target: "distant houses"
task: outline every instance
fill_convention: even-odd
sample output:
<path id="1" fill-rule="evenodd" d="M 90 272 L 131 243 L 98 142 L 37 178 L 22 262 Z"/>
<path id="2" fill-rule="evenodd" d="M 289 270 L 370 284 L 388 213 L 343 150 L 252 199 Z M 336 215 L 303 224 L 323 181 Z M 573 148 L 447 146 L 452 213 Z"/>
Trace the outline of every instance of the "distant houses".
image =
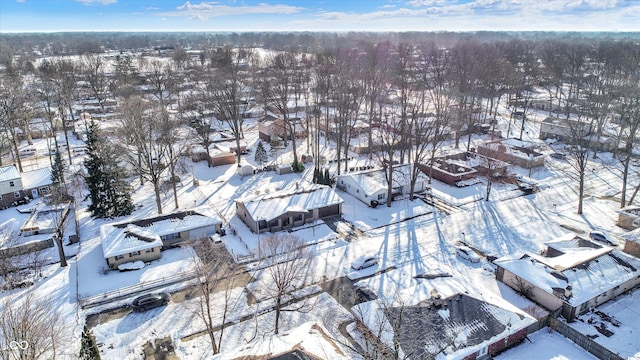
<path id="1" fill-rule="evenodd" d="M 286 189 L 268 193 L 249 195 L 236 200 L 236 214 L 254 233 L 269 232 L 275 232 L 303 225 L 328 216 L 339 216 L 342 212 L 342 205 L 344 201 L 331 187 L 313 184 L 297 185 L 296 188 Z"/>
<path id="2" fill-rule="evenodd" d="M 146 262 L 161 258 L 161 250 L 175 246 L 189 240 L 209 236 L 221 231 L 222 221 L 209 207 L 204 206 L 188 210 L 131 221 L 107 224 L 100 227 L 100 234 L 104 258 L 111 269 L 117 269 L 119 265 L 140 260 Z"/>
<path id="3" fill-rule="evenodd" d="M 572 321 L 579 315 L 627 291 L 640 284 L 640 260 L 610 247 L 601 245 L 573 234 L 569 234 L 546 244 L 548 249 L 541 255 L 535 254 L 526 254 L 516 257 L 506 257 L 496 260 L 497 270 L 497 279 L 551 311 L 560 310 L 565 319 Z"/>

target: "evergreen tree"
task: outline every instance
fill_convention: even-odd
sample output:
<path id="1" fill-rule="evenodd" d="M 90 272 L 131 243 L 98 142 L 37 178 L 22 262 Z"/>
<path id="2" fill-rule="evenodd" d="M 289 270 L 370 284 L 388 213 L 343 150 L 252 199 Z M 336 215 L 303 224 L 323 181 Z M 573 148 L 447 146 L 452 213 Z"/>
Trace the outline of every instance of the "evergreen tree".
<path id="1" fill-rule="evenodd" d="M 91 122 L 87 134 L 86 146 L 88 155 L 84 161 L 84 165 L 87 171 L 85 179 L 89 190 L 89 196 L 91 203 L 88 208 L 94 217 L 103 218 L 109 218 L 129 215 L 133 212 L 134 206 L 131 197 L 131 189 L 129 185 L 125 180 L 125 174 L 123 169 L 119 166 L 117 157 L 107 141 L 100 134 L 100 130 L 94 122 Z"/>
<path id="2" fill-rule="evenodd" d="M 64 175 L 65 169 L 65 165 L 60 154 L 60 151 L 56 151 L 54 158 L 54 161 L 51 168 L 51 180 L 54 185 L 58 187 L 63 186 L 65 183 Z"/>
<path id="3" fill-rule="evenodd" d="M 257 145 L 255 155 L 255 160 L 258 164 L 262 164 L 268 160 L 268 156 L 263 144 L 261 140 Z"/>

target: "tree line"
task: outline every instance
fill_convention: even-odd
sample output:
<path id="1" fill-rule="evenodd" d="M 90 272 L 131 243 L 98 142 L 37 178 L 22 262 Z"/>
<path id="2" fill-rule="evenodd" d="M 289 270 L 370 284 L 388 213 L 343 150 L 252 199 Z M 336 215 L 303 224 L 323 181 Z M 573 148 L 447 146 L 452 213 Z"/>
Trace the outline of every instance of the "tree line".
<path id="1" fill-rule="evenodd" d="M 24 137 L 30 143 L 29 124 L 34 117 L 43 117 L 54 131 L 62 129 L 70 166 L 72 162 L 66 127 L 79 117 L 72 107 L 81 99 L 93 99 L 100 115 L 116 112 L 117 130 L 104 137 L 119 157 L 110 159 L 124 167 L 113 170 L 119 177 L 134 173 L 141 183 L 152 182 L 159 212 L 163 213 L 160 197 L 164 178 L 169 174 L 175 207 L 179 207 L 175 181 L 183 166 L 182 157 L 194 143 L 202 146 L 209 157 L 212 127 L 224 127 L 233 134 L 238 166 L 241 162 L 245 119 L 255 105 L 281 118 L 284 146 L 292 146 L 294 170 L 302 171 L 298 150 L 301 146 L 314 156 L 314 174 L 326 174 L 320 154 L 322 145 L 336 147 L 337 175 L 349 170 L 350 140 L 358 135 L 366 137 L 366 153 L 385 167 L 388 184 L 394 183 L 393 163 L 412 163 L 411 184 L 416 185 L 420 164 L 432 164 L 443 143 L 451 138 L 457 147 L 470 150 L 473 131 L 481 124 L 496 124 L 500 104 L 506 104 L 510 115 L 508 133 L 522 139 L 528 117 L 512 115 L 531 111 L 534 96 L 543 92 L 549 104 L 537 105 L 553 117 L 572 119 L 593 127 L 596 136 L 602 135 L 613 118 L 616 122 L 616 153 L 624 168 L 621 207 L 627 203 L 626 184 L 638 120 L 638 90 L 640 47 L 635 40 L 576 36 L 527 38 L 507 35 L 500 39 L 492 33 L 468 35 L 404 33 L 386 35 L 369 33 L 361 34 L 293 34 L 291 38 L 281 34 L 228 34 L 215 38 L 231 42 L 226 44 L 207 43 L 196 49 L 190 46 L 213 34 L 201 34 L 170 46 L 144 44 L 149 52 L 85 53 L 74 58 L 45 57 L 31 63 L 15 53 L 2 72 L 0 93 L 2 146 L 12 152 L 18 167 L 23 170 L 17 148 Z M 582 193 L 587 159 L 597 153 L 583 141 L 575 139 L 570 158 Z M 250 39 L 255 43 L 270 36 L 292 40 L 288 47 L 246 45 Z M 320 46 L 325 39 L 347 39 L 343 43 Z M 91 163 L 97 163 L 97 152 L 90 150 Z M 386 200 L 389 207 L 392 196 L 390 184 Z M 297 133 L 300 127 L 308 130 L 302 138 Z M 109 210 L 95 216 L 114 216 Z M 56 136 L 53 146 L 59 148 Z"/>

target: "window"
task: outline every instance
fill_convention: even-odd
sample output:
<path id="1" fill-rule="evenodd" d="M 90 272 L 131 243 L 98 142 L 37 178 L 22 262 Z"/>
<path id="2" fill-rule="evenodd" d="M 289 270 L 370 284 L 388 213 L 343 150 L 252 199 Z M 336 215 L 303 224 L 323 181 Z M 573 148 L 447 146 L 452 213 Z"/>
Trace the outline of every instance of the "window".
<path id="1" fill-rule="evenodd" d="M 270 223 L 269 221 L 269 226 L 271 227 L 275 227 L 279 225 L 278 221 L 279 220 L 276 219 L 272 220 Z"/>
<path id="2" fill-rule="evenodd" d="M 263 229 L 267 228 L 267 222 L 264 220 L 259 220 L 258 224 L 259 228 L 259 229 Z"/>
<path id="3" fill-rule="evenodd" d="M 135 251 L 137 252 L 133 252 L 129 253 L 129 257 L 134 257 L 140 255 L 140 251 Z"/>
<path id="4" fill-rule="evenodd" d="M 156 250 L 153 248 L 149 249 L 147 249 L 146 248 L 145 253 L 152 253 Z"/>
<path id="5" fill-rule="evenodd" d="M 161 240 L 163 241 L 167 241 L 176 239 L 180 239 L 181 238 L 180 233 L 171 233 L 173 234 L 169 234 L 161 236 Z"/>
<path id="6" fill-rule="evenodd" d="M 20 193 L 18 192 L 14 192 L 14 197 L 17 199 L 21 197 Z"/>
<path id="7" fill-rule="evenodd" d="M 299 214 L 293 217 L 293 221 L 296 222 L 301 221 L 303 218 L 302 214 Z"/>
<path id="8" fill-rule="evenodd" d="M 13 181 L 9 181 L 9 186 L 11 187 L 15 186 L 15 182 Z"/>
<path id="9" fill-rule="evenodd" d="M 381 200 L 385 198 L 386 196 L 386 194 L 378 194 L 378 200 Z"/>
<path id="10" fill-rule="evenodd" d="M 124 255 L 117 255 L 115 258 L 115 260 L 119 260 L 124 259 Z"/>

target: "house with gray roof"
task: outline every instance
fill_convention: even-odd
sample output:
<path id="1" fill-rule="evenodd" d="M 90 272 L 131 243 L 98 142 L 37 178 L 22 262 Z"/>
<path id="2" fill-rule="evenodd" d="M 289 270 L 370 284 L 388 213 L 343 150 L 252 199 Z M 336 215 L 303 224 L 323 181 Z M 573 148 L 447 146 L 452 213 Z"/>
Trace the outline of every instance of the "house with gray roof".
<path id="1" fill-rule="evenodd" d="M 357 325 L 366 338 L 376 337 L 393 352 L 394 345 L 399 345 L 401 354 L 410 359 L 467 359 L 486 358 L 517 344 L 524 339 L 530 326 L 537 322 L 534 318 L 515 309 L 511 310 L 504 305 L 488 302 L 465 293 L 458 293 L 445 297 L 432 290 L 431 297 L 415 303 L 384 306 L 377 300 L 362 304 L 359 313 L 363 314 L 363 320 Z M 380 329 L 389 329 L 392 333 L 386 336 L 387 330 L 381 333 Z"/>
<path id="2" fill-rule="evenodd" d="M 497 279 L 551 311 L 561 310 L 563 317 L 572 322 L 577 316 L 626 292 L 640 283 L 640 260 L 611 247 L 599 244 L 573 234 L 568 234 L 546 244 L 547 248 L 543 254 L 524 254 L 500 258 L 494 262 L 497 267 Z"/>

